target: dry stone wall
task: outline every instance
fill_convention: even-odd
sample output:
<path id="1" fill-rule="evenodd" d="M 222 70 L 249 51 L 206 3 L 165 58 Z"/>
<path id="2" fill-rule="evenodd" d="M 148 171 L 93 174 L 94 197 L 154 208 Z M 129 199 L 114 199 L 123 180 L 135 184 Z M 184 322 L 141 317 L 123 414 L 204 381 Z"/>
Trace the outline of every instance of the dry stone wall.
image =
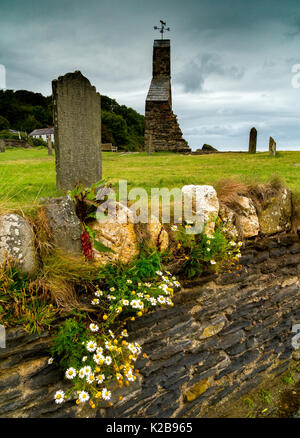
<path id="1" fill-rule="evenodd" d="M 188 417 L 205 416 L 206 407 L 241 397 L 266 379 L 279 375 L 288 368 L 293 356 L 292 339 L 292 326 L 300 322 L 300 240 L 297 234 L 282 233 L 271 237 L 256 237 L 246 243 L 241 260 L 242 270 L 232 273 L 212 274 L 184 284 L 183 289 L 175 295 L 175 308 L 157 310 L 131 323 L 128 328 L 131 339 L 139 342 L 148 357 L 139 359 L 136 365 L 140 372 L 140 377 L 131 387 L 122 389 L 123 400 L 119 402 L 117 392 L 113 407 L 93 410 L 87 406 L 81 411 L 72 401 L 60 407 L 53 402 L 53 393 L 64 385 L 62 372 L 48 362 L 51 338 L 48 332 L 38 335 L 28 335 L 21 329 L 8 329 L 7 348 L 0 351 L 0 417 L 73 417 L 77 416 L 92 417 Z"/>

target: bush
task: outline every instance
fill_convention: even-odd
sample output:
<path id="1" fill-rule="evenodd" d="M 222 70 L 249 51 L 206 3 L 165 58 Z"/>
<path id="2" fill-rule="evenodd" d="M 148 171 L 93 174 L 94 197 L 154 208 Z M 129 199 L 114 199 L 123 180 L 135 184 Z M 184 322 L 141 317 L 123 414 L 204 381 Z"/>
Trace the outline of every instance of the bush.
<path id="1" fill-rule="evenodd" d="M 28 137 L 27 141 L 30 146 L 34 147 L 41 146 L 48 147 L 47 142 L 40 138 Z"/>

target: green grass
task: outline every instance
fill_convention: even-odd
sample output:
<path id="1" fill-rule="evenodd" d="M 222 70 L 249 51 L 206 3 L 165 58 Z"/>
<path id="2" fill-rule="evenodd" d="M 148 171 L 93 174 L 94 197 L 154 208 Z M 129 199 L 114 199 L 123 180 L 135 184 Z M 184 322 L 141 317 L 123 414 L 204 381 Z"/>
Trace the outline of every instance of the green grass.
<path id="1" fill-rule="evenodd" d="M 294 165 L 300 162 L 300 151 L 296 152 L 279 152 L 277 157 L 270 157 L 268 153 L 258 153 L 254 155 L 243 153 L 230 153 L 195 156 L 186 156 L 169 153 L 156 153 L 149 156 L 145 153 L 120 154 L 107 152 L 103 153 L 103 177 L 116 185 L 119 179 L 128 179 L 128 188 L 137 187 L 143 187 L 149 192 L 152 187 L 180 187 L 186 184 L 213 184 L 222 178 L 238 177 L 242 182 L 265 182 L 275 175 L 280 176 L 295 193 L 300 192 L 300 168 Z M 34 208 L 38 203 L 39 198 L 59 195 L 55 186 L 55 158 L 47 156 L 47 149 L 43 148 L 33 149 L 7 149 L 5 153 L 0 153 L 0 181 L 1 187 L 0 204 L 12 209 L 21 208 L 25 210 Z"/>

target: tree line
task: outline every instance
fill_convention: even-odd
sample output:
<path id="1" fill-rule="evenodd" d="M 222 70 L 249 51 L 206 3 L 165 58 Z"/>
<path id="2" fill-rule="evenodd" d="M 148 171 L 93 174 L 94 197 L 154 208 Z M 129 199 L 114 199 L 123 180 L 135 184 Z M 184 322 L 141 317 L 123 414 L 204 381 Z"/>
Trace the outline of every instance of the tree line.
<path id="1" fill-rule="evenodd" d="M 25 90 L 0 90 L 0 132 L 7 131 L 10 129 L 30 133 L 35 129 L 53 126 L 52 105 L 52 96 L 45 97 L 40 93 L 36 93 Z M 119 105 L 117 101 L 106 96 L 101 96 L 102 122 L 102 143 L 111 143 L 120 149 L 127 150 L 139 150 L 143 149 L 144 141 L 144 116 L 135 111 L 135 110 L 124 105 Z"/>

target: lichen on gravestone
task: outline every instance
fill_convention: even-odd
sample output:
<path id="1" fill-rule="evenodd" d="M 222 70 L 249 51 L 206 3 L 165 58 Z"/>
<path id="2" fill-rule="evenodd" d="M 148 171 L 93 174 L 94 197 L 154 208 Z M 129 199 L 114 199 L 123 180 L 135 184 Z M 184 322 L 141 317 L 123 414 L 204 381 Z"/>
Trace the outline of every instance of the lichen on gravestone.
<path id="1" fill-rule="evenodd" d="M 78 182 L 86 186 L 90 186 L 101 180 L 102 174 L 101 147 L 101 110 L 100 95 L 90 83 L 88 79 L 82 75 L 80 70 L 60 77 L 56 80 L 52 81 L 53 99 L 53 108 L 55 147 L 56 171 L 56 180 L 57 188 L 61 190 L 72 190 Z"/>

